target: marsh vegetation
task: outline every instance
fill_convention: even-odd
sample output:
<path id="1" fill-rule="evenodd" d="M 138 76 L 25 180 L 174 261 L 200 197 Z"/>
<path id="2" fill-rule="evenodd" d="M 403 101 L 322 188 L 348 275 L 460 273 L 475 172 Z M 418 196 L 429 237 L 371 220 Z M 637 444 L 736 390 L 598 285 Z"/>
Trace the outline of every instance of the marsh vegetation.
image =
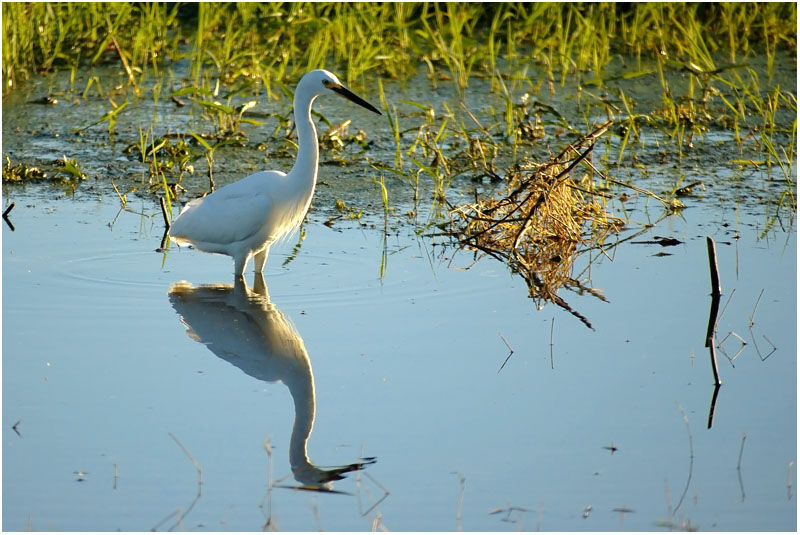
<path id="1" fill-rule="evenodd" d="M 796 4 L 313 4 L 218 4 L 15 3 L 3 5 L 3 95 L 8 101 L 30 78 L 57 72 L 69 79 L 27 103 L 57 109 L 83 107 L 79 124 L 55 126 L 67 147 L 105 147 L 85 160 L 65 153 L 58 161 L 5 152 L 4 182 L 54 178 L 74 190 L 88 176 L 108 176 L 107 162 L 124 154 L 132 165 L 120 167 L 109 182 L 123 206 L 130 194 L 162 199 L 166 220 L 181 203 L 275 161 L 282 167 L 296 149 L 290 107 L 293 84 L 307 70 L 322 66 L 338 72 L 349 85 L 380 102 L 387 120 L 356 128 L 350 120 L 334 124 L 321 112 L 323 163 L 364 176 L 354 195 L 319 196 L 314 206 L 334 213 L 325 219 L 358 218 L 365 212 L 383 213 L 385 226 L 410 223 L 423 235 L 448 234 L 462 245 L 486 254 L 486 243 L 476 244 L 450 223 L 481 203 L 507 203 L 503 196 L 531 187 L 538 168 L 605 123 L 604 133 L 555 191 L 548 189 L 547 201 L 558 219 L 543 224 L 563 233 L 512 232 L 513 239 L 496 243 L 546 251 L 556 239 L 568 250 L 608 247 L 614 230 L 623 228 L 631 196 L 652 200 L 668 214 L 681 210 L 684 195 L 705 195 L 706 182 L 692 178 L 692 168 L 712 166 L 724 169 L 722 184 L 751 191 L 765 207 L 766 226 L 792 224 L 796 203 Z M 648 183 L 648 173 L 661 165 L 679 168 L 668 183 Z M 500 255 L 519 273 L 520 258 L 510 246 Z M 554 301 L 559 284 L 538 295 Z M 236 170 L 220 162 L 239 161 Z M 574 258 L 565 252 L 551 258 Z"/>
<path id="2" fill-rule="evenodd" d="M 743 155 L 755 149 L 762 156 L 750 164 L 777 167 L 791 176 L 796 108 L 794 88 L 781 73 L 795 69 L 791 58 L 796 44 L 796 6 L 792 4 L 491 4 L 220 4 L 13 3 L 3 6 L 3 93 L 6 97 L 28 78 L 57 70 L 68 70 L 70 83 L 60 105 L 95 98 L 107 103 L 106 113 L 75 127 L 76 134 L 102 124 L 113 137 L 117 122 L 144 100 L 193 106 L 199 132 L 171 125 L 165 107 L 127 145 L 138 146 L 142 159 L 163 155 L 177 178 L 186 170 L 183 155 L 199 161 L 221 144 L 245 144 L 249 139 L 243 125 L 265 126 L 277 137 L 287 137 L 291 129 L 286 103 L 296 80 L 307 70 L 321 66 L 337 71 L 348 84 L 374 93 L 388 83 L 405 85 L 422 72 L 429 82 L 426 94 L 446 85 L 454 91 L 439 99 L 382 98 L 396 146 L 393 169 L 409 172 L 421 169 L 433 179 L 462 174 L 470 166 L 496 178 L 497 159 L 506 164 L 566 133 L 584 132 L 601 119 L 614 119 L 612 165 L 635 162 L 634 147 L 664 137 L 681 156 L 712 130 L 732 136 Z M 347 125 L 330 125 L 327 148 L 334 153 L 348 143 L 364 143 L 363 134 L 349 135 Z M 118 75 L 102 79 L 91 70 L 100 65 L 114 66 Z M 42 95 L 42 102 L 59 105 L 59 95 Z M 272 155 L 291 149 L 285 146 L 262 147 Z M 642 84 L 625 87 L 622 82 L 633 80 Z"/>
<path id="3" fill-rule="evenodd" d="M 796 528 L 796 296 L 796 4 L 281 4 L 3 3 L 4 372 L 4 452 L 4 529 L 203 529 L 476 530 L 531 529 L 601 530 L 704 529 L 792 530 Z M 336 467 L 370 464 L 324 496 L 289 484 L 293 394 L 225 361 L 236 352 L 198 342 L 201 323 L 179 320 L 164 292 L 204 287 L 175 280 L 229 280 L 229 260 L 158 246 L 165 224 L 188 201 L 260 169 L 288 169 L 297 151 L 290 98 L 298 78 L 316 66 L 328 68 L 385 114 L 368 118 L 330 99 L 318 102 L 321 177 L 306 223 L 269 268 L 270 296 L 227 291 L 217 311 L 199 313 L 227 335 L 247 326 L 288 326 L 314 364 L 315 424 L 311 459 Z M 706 235 L 716 240 L 722 299 L 709 315 Z M 718 355 L 723 388 L 713 388 L 705 354 Z"/>

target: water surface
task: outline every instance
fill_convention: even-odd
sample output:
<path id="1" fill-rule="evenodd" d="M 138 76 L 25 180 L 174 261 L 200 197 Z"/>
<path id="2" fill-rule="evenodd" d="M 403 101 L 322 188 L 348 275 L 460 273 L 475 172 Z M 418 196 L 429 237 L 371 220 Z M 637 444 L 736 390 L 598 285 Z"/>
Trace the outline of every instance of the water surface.
<path id="1" fill-rule="evenodd" d="M 796 404 L 795 233 L 773 232 L 759 240 L 759 219 L 721 225 L 700 205 L 651 229 L 654 235 L 673 235 L 685 242 L 659 258 L 657 245 L 629 245 L 593 268 L 593 280 L 611 302 L 574 296 L 569 300 L 593 321 L 595 332 L 557 308 L 534 309 L 522 282 L 497 263 L 485 259 L 466 272 L 452 267 L 469 265 L 466 255 L 456 256 L 451 267 L 411 234 L 401 231 L 390 238 L 387 275 L 379 279 L 383 231 L 354 227 L 338 232 L 312 221 L 298 258 L 281 268 L 293 244 L 276 247 L 265 274 L 270 301 L 305 346 L 315 388 L 316 412 L 307 452 L 315 466 L 342 466 L 373 456 L 378 462 L 332 485 L 347 494 L 317 493 L 278 487 L 271 491 L 272 521 L 282 530 L 367 530 L 377 521 L 394 530 L 495 530 L 516 529 L 575 530 L 656 529 L 660 523 L 687 521 L 701 529 L 792 530 L 795 522 L 794 471 Z M 202 468 L 202 495 L 180 524 L 183 529 L 258 530 L 266 523 L 269 458 L 263 443 L 272 445 L 273 479 L 294 487 L 289 461 L 295 405 L 290 387 L 250 373 L 189 336 L 167 293 L 181 279 L 194 285 L 233 283 L 229 258 L 173 249 L 164 257 L 155 251 L 161 236 L 158 219 L 122 212 L 109 202 L 86 195 L 54 201 L 50 190 L 13 191 L 15 232 L 3 229 L 3 403 L 4 529 L 107 530 L 167 529 L 197 496 L 197 471 L 170 434 L 175 436 Z M 713 381 L 704 342 L 709 301 L 705 233 L 717 238 L 726 306 L 718 328 L 720 335 L 733 331 L 749 342 L 732 364 L 720 354 L 722 381 L 711 430 L 706 428 Z M 723 347 L 732 358 L 742 344 L 730 336 Z M 385 491 L 390 495 L 362 516 Z M 758 300 L 752 330 L 748 321 Z M 526 509 L 493 514 L 511 506 Z"/>
<path id="2" fill-rule="evenodd" d="M 3 530 L 12 530 L 287 530 L 578 530 L 595 531 L 697 528 L 704 530 L 796 530 L 796 229 L 791 216 L 775 221 L 774 194 L 786 184 L 754 172 L 732 172 L 712 136 L 678 164 L 649 161 L 647 178 L 622 170 L 658 192 L 685 176 L 706 182 L 707 191 L 686 200 L 687 209 L 666 218 L 658 205 L 641 196 L 625 204 L 632 232 L 648 221 L 655 225 L 620 247 L 583 254 L 572 270 L 576 276 L 592 260 L 587 276 L 609 301 L 563 291 L 559 294 L 591 321 L 594 331 L 552 304 L 537 311 L 523 282 L 500 263 L 438 244 L 393 215 L 386 233 L 378 196 L 365 167 L 323 165 L 321 187 L 298 253 L 295 237 L 272 248 L 263 286 L 248 272 L 247 287 L 233 287 L 231 259 L 177 248 L 157 253 L 163 231 L 160 209 L 150 196 L 131 194 L 125 211 L 104 179 L 137 185 L 143 170 L 128 157 L 108 158 L 120 146 L 48 136 L 43 130 L 67 132 L 50 107 L 28 107 L 30 115 L 50 113 L 31 138 L 4 103 L 4 150 L 60 155 L 65 147 L 85 146 L 92 176 L 73 193 L 49 185 L 3 186 L 4 201 L 17 203 L 10 216 L 16 231 L 3 224 Z M 706 235 L 716 240 L 723 290 L 723 306 L 717 330 L 721 388 L 708 426 L 714 387 L 705 339 L 710 301 Z M 264 163 L 260 159 L 236 161 L 237 148 L 220 152 L 220 184 Z M 340 218 L 327 227 L 333 198 L 368 208 L 361 222 Z M 382 121 L 373 123 L 377 143 L 364 156 L 391 161 L 394 147 Z M 396 215 L 412 210 L 408 185 L 386 179 Z M 74 104 L 54 108 L 65 117 L 90 113 Z M 660 235 L 682 242 L 667 249 L 651 242 Z M 332 114 L 346 118 L 352 110 L 335 107 Z M 200 191 L 202 175 L 187 182 Z M 26 147 L 26 138 L 46 144 Z"/>

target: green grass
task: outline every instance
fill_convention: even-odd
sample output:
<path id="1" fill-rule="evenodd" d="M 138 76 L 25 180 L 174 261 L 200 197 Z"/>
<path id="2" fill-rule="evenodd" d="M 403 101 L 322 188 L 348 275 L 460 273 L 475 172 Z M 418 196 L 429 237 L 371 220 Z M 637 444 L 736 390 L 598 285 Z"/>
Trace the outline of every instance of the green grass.
<path id="1" fill-rule="evenodd" d="M 394 161 L 377 167 L 407 182 L 420 196 L 420 177 L 429 177 L 433 208 L 443 204 L 453 178 L 465 173 L 497 178 L 499 168 L 536 154 L 543 140 L 589 130 L 598 117 L 613 119 L 614 154 L 608 164 L 625 165 L 658 136 L 672 140 L 680 159 L 712 128 L 732 133 L 744 161 L 755 140 L 765 169 L 780 174 L 787 184 L 783 202 L 795 202 L 796 89 L 775 83 L 776 58 L 796 50 L 796 3 L 619 4 L 494 3 L 438 4 L 402 3 L 240 3 L 236 4 L 56 3 L 3 3 L 3 94 L 6 96 L 30 77 L 60 69 L 76 70 L 103 64 L 120 67 L 125 86 L 90 74 L 79 91 L 82 98 L 110 99 L 108 111 L 78 128 L 78 132 L 102 123 L 113 136 L 121 119 L 139 98 L 182 99 L 198 110 L 204 129 L 179 133 L 180 139 L 158 138 L 153 127 L 139 130 L 141 139 L 122 140 L 139 148 L 154 190 L 179 182 L 198 160 L 207 162 L 211 184 L 215 149 L 248 143 L 244 127 L 264 124 L 248 114 L 258 98 L 287 99 L 296 80 L 310 68 L 328 67 L 357 89 L 378 90 L 395 148 Z M 384 85 L 406 83 L 419 73 L 426 74 L 432 87 L 449 86 L 456 97 L 446 102 L 391 101 L 384 92 Z M 464 106 L 477 80 L 488 80 L 492 95 L 479 110 Z M 578 107 L 583 120 L 566 119 L 567 111 L 546 103 L 559 93 L 565 105 Z M 648 101 L 624 84 L 638 79 L 659 92 Z M 164 75 L 180 65 L 182 89 L 163 87 Z M 288 119 L 278 117 L 273 139 L 288 128 Z"/>
<path id="2" fill-rule="evenodd" d="M 191 78 L 194 83 L 219 79 L 228 85 L 249 78 L 269 88 L 295 78 L 298 72 L 322 65 L 334 65 L 351 84 L 371 72 L 397 79 L 414 72 L 420 63 L 428 63 L 438 75 L 445 75 L 462 90 L 468 87 L 472 75 L 490 76 L 497 71 L 498 58 L 512 66 L 531 61 L 545 68 L 550 78 L 562 83 L 576 73 L 601 74 L 618 53 L 642 59 L 663 57 L 711 71 L 715 54 L 726 57 L 732 64 L 764 52 L 771 76 L 776 49 L 796 47 L 796 5 L 792 3 L 665 4 L 474 4 L 311 3 L 274 4 L 242 3 L 237 4 L 5 3 L 3 7 L 3 59 L 4 93 L 33 73 L 89 62 L 118 61 L 135 85 L 147 70 L 158 70 L 173 60 L 187 57 L 192 61 Z"/>

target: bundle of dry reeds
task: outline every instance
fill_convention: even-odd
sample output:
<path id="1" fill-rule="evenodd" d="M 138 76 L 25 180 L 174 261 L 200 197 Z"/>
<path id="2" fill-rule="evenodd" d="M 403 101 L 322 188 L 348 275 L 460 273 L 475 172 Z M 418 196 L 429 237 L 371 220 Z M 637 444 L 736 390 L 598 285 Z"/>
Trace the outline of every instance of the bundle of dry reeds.
<path id="1" fill-rule="evenodd" d="M 563 287 L 582 292 L 588 292 L 602 299 L 602 294 L 571 277 L 572 266 L 578 254 L 578 245 L 589 239 L 621 227 L 623 221 L 607 213 L 599 199 L 601 194 L 580 186 L 570 175 L 580 162 L 590 156 L 596 140 L 606 132 L 613 122 L 608 121 L 568 146 L 558 155 L 543 163 L 524 162 L 516 164 L 509 174 L 508 186 L 495 197 L 480 200 L 454 208 L 451 212 L 451 233 L 457 237 L 462 247 L 482 252 L 507 263 L 515 273 L 520 274 L 528 284 L 530 296 L 540 309 L 545 302 L 552 302 L 567 310 L 592 329 L 589 320 L 570 307 L 557 293 Z"/>

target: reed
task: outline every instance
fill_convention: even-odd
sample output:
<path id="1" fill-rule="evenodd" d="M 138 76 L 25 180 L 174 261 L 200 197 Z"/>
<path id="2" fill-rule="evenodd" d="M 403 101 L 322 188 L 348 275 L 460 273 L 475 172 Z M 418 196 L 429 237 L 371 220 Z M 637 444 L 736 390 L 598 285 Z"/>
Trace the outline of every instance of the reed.
<path id="1" fill-rule="evenodd" d="M 445 64 L 455 85 L 465 89 L 473 73 L 490 76 L 501 58 L 513 66 L 521 57 L 541 64 L 562 83 L 577 72 L 602 73 L 617 53 L 641 58 L 663 55 L 705 66 L 709 57 L 722 52 L 732 62 L 751 56 L 757 49 L 765 52 L 770 76 L 777 50 L 796 47 L 796 5 L 790 3 L 692 4 L 377 4 L 365 3 L 343 4 L 226 4 L 10 3 L 3 6 L 3 74 L 8 83 L 5 92 L 29 75 L 85 60 L 126 62 L 135 81 L 149 69 L 158 70 L 164 60 L 191 58 L 191 78 L 196 84 L 215 75 L 229 83 L 241 77 L 259 79 L 267 85 L 293 76 L 293 72 L 332 63 L 343 70 L 350 84 L 375 69 L 394 78 L 413 73 L 424 58 Z M 191 42 L 191 52 L 186 53 L 183 42 Z M 505 53 L 499 45 L 504 39 Z"/>
<path id="2" fill-rule="evenodd" d="M 399 102 L 388 102 L 381 83 L 379 89 L 395 147 L 393 172 L 418 189 L 420 176 L 431 175 L 433 202 L 440 204 L 454 177 L 472 168 L 495 176 L 495 163 L 544 155 L 535 148 L 544 139 L 579 130 L 561 109 L 546 105 L 542 92 L 575 94 L 566 101 L 576 103 L 586 128 L 598 117 L 613 118 L 615 125 L 605 146 L 614 145 L 617 164 L 625 165 L 641 146 L 660 135 L 672 139 L 679 158 L 713 127 L 731 130 L 741 152 L 739 159 L 752 159 L 745 144 L 756 138 L 766 173 L 778 172 L 787 183 L 787 202 L 794 202 L 796 93 L 773 82 L 779 56 L 794 53 L 796 45 L 796 5 L 791 3 L 689 4 L 439 4 L 223 3 L 218 4 L 12 3 L 2 5 L 4 96 L 34 74 L 67 68 L 74 74 L 79 67 L 118 64 L 126 84 L 124 88 L 90 72 L 81 97 L 120 95 L 123 102 L 80 130 L 105 123 L 110 137 L 131 106 L 147 92 L 158 103 L 167 75 L 181 79 L 184 87 L 169 94 L 172 99 L 189 99 L 193 114 L 205 121 L 202 129 L 182 133 L 194 158 L 213 156 L 211 149 L 228 143 L 247 144 L 244 125 L 264 124 L 250 115 L 264 93 L 268 99 L 288 99 L 292 84 L 305 70 L 322 66 L 340 72 L 349 84 L 361 89 L 376 78 L 403 85 L 421 68 L 429 73 L 431 86 L 449 85 L 456 95 L 442 105 L 458 110 L 433 116 L 404 114 Z M 653 76 L 661 88 L 659 104 L 618 87 L 617 81 Z M 488 79 L 492 94 L 482 109 L 461 110 L 476 80 Z M 289 131 L 288 121 L 279 119 L 273 137 L 282 129 Z M 751 65 L 753 58 L 764 56 L 764 69 Z M 510 153 L 497 149 L 508 142 Z"/>

